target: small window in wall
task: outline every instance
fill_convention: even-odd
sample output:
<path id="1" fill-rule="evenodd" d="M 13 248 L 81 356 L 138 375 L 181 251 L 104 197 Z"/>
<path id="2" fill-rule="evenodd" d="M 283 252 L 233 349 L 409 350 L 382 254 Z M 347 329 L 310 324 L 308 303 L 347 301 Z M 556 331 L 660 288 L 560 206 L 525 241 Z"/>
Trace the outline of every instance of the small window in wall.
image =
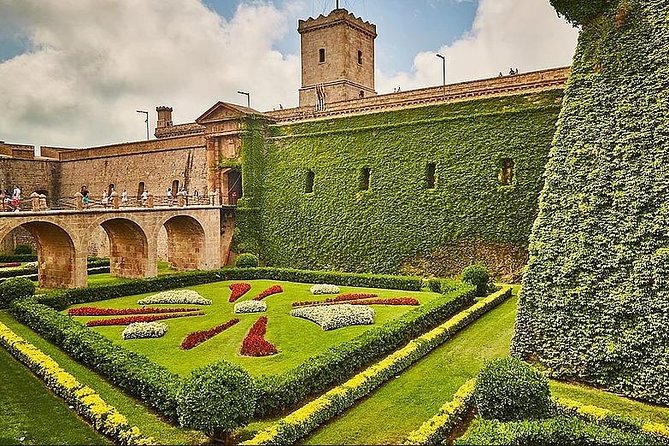
<path id="1" fill-rule="evenodd" d="M 179 191 L 179 180 L 173 180 L 171 188 L 173 197 L 174 196 L 176 196 Z"/>
<path id="2" fill-rule="evenodd" d="M 427 164 L 426 173 L 426 185 L 427 189 L 434 189 L 435 187 L 436 182 L 435 178 L 436 168 L 436 163 L 429 163 Z"/>
<path id="3" fill-rule="evenodd" d="M 500 170 L 499 178 L 500 184 L 504 186 L 512 185 L 514 174 L 514 168 L 515 164 L 512 158 L 506 158 L 502 160 L 501 172 Z"/>
<path id="4" fill-rule="evenodd" d="M 305 186 L 305 193 L 307 194 L 312 193 L 314 192 L 314 188 L 315 174 L 312 169 L 307 171 Z"/>
<path id="5" fill-rule="evenodd" d="M 359 189 L 361 191 L 366 191 L 370 189 L 371 168 L 367 167 L 363 167 L 361 170 L 360 174 Z"/>
<path id="6" fill-rule="evenodd" d="M 320 50 L 319 48 L 319 63 L 324 63 L 326 60 L 326 55 L 325 48 L 321 48 Z"/>
<path id="7" fill-rule="evenodd" d="M 359 65 L 362 65 L 363 63 L 363 55 L 362 51 L 358 50 L 357 55 L 357 60 Z"/>
<path id="8" fill-rule="evenodd" d="M 365 94 L 363 90 L 360 90 L 359 94 L 359 98 L 364 98 L 365 96 Z"/>
<path id="9" fill-rule="evenodd" d="M 140 200 L 143 193 L 144 193 L 145 189 L 145 183 L 143 182 L 139 182 L 138 186 L 137 199 Z"/>

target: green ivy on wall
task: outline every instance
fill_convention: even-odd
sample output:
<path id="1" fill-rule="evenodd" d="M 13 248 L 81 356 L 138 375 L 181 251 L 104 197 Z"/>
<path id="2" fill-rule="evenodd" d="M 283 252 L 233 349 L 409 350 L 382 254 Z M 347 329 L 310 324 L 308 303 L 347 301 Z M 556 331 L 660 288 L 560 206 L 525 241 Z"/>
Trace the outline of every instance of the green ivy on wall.
<path id="1" fill-rule="evenodd" d="M 583 27 L 546 174 L 546 180 L 530 244 L 530 260 L 524 280 L 513 348 L 516 355 L 537 359 L 563 378 L 581 380 L 638 398 L 669 405 L 669 254 L 669 60 L 669 3 L 665 0 L 621 0 L 616 6 Z M 568 2 L 576 6 L 592 4 L 590 0 Z"/>
<path id="2" fill-rule="evenodd" d="M 237 238 L 239 245 L 254 247 L 268 265 L 315 269 L 333 269 L 362 272 L 393 273 L 400 271 L 405 264 L 420 265 L 420 258 L 435 258 L 433 252 L 456 246 L 463 239 L 496 246 L 503 244 L 516 248 L 523 260 L 532 223 L 537 213 L 537 199 L 543 183 L 542 176 L 561 103 L 562 90 L 547 92 L 426 107 L 283 126 L 271 126 L 261 163 L 250 159 L 246 152 L 260 153 L 255 147 L 262 138 L 248 139 L 243 150 L 246 200 L 251 185 L 255 211 L 254 218 L 246 218 Z M 498 175 L 504 158 L 514 159 L 514 179 L 511 186 L 500 186 Z M 371 169 L 369 190 L 360 191 L 360 175 L 363 166 Z M 426 171 L 429 163 L 436 163 L 434 189 L 427 189 Z M 306 179 L 310 169 L 315 173 L 313 193 L 305 194 Z M 262 180 L 249 184 L 246 177 L 255 168 L 262 169 Z M 470 260 L 447 272 L 457 274 Z"/>

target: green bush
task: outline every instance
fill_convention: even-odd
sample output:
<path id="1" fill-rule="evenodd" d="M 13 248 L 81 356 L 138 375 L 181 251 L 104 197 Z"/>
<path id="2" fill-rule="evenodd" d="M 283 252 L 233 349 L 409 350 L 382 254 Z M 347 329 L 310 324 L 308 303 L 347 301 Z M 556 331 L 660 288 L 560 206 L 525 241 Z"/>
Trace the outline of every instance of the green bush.
<path id="1" fill-rule="evenodd" d="M 501 421 L 506 421 L 526 419 L 539 419 L 549 417 L 553 411 L 553 404 L 551 400 L 548 379 L 539 371 L 516 358 L 508 357 L 488 362 L 478 375 L 474 395 L 474 399 L 479 415 L 485 419 L 495 419 Z"/>
<path id="2" fill-rule="evenodd" d="M 456 445 L 493 445 L 508 444 L 527 445 L 554 444 L 577 445 L 596 445 L 611 444 L 624 445 L 659 444 L 658 440 L 650 435 L 630 432 L 618 429 L 602 426 L 571 417 L 565 417 L 561 416 L 539 421 L 525 421 L 504 423 L 494 420 L 481 420 L 462 437 L 455 442 Z"/>
<path id="3" fill-rule="evenodd" d="M 465 268 L 462 273 L 462 281 L 476 286 L 477 294 L 479 296 L 484 296 L 488 291 L 490 278 L 488 270 L 486 266 L 481 264 L 474 264 Z"/>
<path id="4" fill-rule="evenodd" d="M 258 257 L 253 254 L 249 253 L 243 253 L 237 257 L 235 265 L 238 268 L 254 268 L 259 266 L 259 261 Z"/>
<path id="5" fill-rule="evenodd" d="M 19 255 L 9 254 L 0 255 L 0 263 L 21 262 L 30 262 L 37 261 L 37 256 L 33 254 L 25 254 Z"/>
<path id="6" fill-rule="evenodd" d="M 0 284 L 0 308 L 6 308 L 10 305 L 12 301 L 33 296 L 35 292 L 35 286 L 33 282 L 25 278 L 12 278 L 5 281 Z"/>
<path id="7" fill-rule="evenodd" d="M 582 25 L 587 23 L 610 8 L 617 3 L 617 0 L 549 0 L 560 15 L 565 17 L 568 21 L 575 25 Z"/>
<path id="8" fill-rule="evenodd" d="M 18 245 L 15 247 L 14 254 L 17 255 L 29 255 L 34 254 L 34 251 L 31 245 Z"/>
<path id="9" fill-rule="evenodd" d="M 186 380 L 179 394 L 178 401 L 178 412 L 179 422 L 182 426 L 201 430 L 214 439 L 225 439 L 225 444 L 231 444 L 230 437 L 232 431 L 247 424 L 253 415 L 257 396 L 253 380 L 249 374 L 239 366 L 224 361 L 218 363 L 207 365 L 192 372 L 190 378 Z"/>

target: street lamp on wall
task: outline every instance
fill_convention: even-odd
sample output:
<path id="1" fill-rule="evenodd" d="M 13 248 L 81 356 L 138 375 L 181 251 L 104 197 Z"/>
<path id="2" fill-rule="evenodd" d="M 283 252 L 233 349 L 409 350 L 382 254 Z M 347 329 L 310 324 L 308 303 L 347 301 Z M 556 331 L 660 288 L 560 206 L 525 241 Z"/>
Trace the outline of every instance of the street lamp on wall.
<path id="1" fill-rule="evenodd" d="M 137 113 L 144 114 L 145 114 L 146 131 L 147 139 L 148 140 L 150 139 L 149 132 L 149 112 L 147 111 L 137 110 Z"/>
<path id="2" fill-rule="evenodd" d="M 240 91 L 236 92 L 241 95 L 245 95 L 247 98 L 247 107 L 250 108 L 250 93 L 248 92 Z"/>
<path id="3" fill-rule="evenodd" d="M 446 57 L 442 55 L 437 53 L 436 56 L 442 60 L 442 82 L 443 94 L 445 98 L 446 88 Z"/>

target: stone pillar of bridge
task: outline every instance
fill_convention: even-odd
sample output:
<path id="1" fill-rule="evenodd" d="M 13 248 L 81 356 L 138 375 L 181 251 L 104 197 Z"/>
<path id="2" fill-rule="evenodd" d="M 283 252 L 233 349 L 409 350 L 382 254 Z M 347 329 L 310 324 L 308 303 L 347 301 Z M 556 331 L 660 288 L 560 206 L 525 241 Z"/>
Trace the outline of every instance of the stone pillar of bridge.
<path id="1" fill-rule="evenodd" d="M 219 268 L 221 264 L 220 251 L 220 212 L 205 211 L 189 215 L 179 215 L 169 218 L 164 224 L 167 233 L 168 261 L 172 267 L 178 270 L 206 270 Z"/>
<path id="2" fill-rule="evenodd" d="M 114 277 L 133 278 L 153 277 L 157 275 L 156 254 L 155 241 L 151 244 L 143 229 L 134 221 L 124 218 L 112 218 L 101 223 L 101 225 L 109 237 L 110 245 L 110 272 Z"/>

